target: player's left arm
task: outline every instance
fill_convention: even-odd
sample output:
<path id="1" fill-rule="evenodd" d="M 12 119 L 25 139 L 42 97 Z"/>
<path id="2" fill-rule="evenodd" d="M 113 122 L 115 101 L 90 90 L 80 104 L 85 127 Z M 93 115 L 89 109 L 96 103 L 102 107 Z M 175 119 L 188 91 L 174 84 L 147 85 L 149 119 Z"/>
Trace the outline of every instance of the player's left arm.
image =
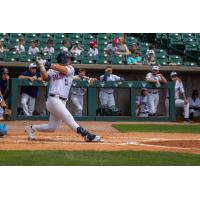
<path id="1" fill-rule="evenodd" d="M 52 69 L 56 71 L 58 71 L 65 75 L 67 75 L 68 69 L 67 70 L 66 66 L 64 66 L 57 64 L 51 64 L 50 69 Z"/>
<path id="2" fill-rule="evenodd" d="M 165 83 L 167 83 L 167 81 L 165 77 L 160 73 L 161 74 L 158 74 L 160 78 L 160 82 Z"/>

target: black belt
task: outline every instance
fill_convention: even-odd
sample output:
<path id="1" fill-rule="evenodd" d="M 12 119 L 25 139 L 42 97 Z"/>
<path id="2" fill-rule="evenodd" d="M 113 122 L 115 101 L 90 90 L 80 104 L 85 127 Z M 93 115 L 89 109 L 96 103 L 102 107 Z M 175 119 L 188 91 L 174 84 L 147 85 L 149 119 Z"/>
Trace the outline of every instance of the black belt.
<path id="1" fill-rule="evenodd" d="M 157 94 L 159 92 L 147 92 L 151 94 L 152 93 L 153 94 Z"/>
<path id="2" fill-rule="evenodd" d="M 62 100 L 67 101 L 67 98 L 65 98 L 58 96 L 54 94 L 50 94 L 51 97 L 57 97 Z"/>

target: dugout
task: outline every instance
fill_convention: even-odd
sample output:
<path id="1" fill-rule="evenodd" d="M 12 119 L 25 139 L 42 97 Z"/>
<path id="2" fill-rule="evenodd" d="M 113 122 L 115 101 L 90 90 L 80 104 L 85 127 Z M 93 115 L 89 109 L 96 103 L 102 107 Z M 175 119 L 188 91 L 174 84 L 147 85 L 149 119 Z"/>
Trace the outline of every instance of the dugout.
<path id="1" fill-rule="evenodd" d="M 188 67 L 164 66 L 160 68 L 161 73 L 165 75 L 167 79 L 169 79 L 169 75 L 171 71 L 177 71 L 183 82 L 186 92 L 186 96 L 191 95 L 192 89 L 200 89 L 199 83 L 200 67 Z M 137 66 L 131 65 L 112 65 L 114 74 L 117 74 L 125 78 L 126 81 L 143 81 L 145 77 L 146 73 L 148 73 L 152 69 L 148 66 L 138 65 Z M 123 110 L 124 115 L 130 115 L 131 113 L 130 109 L 126 105 L 131 103 L 129 101 L 130 95 L 125 89 L 117 88 L 115 92 L 115 98 L 117 107 Z M 20 62 L 14 63 L 16 62 L 1 62 L 0 67 L 6 67 L 9 69 L 11 78 L 18 77 L 22 71 L 29 69 L 28 68 L 29 63 Z M 82 68 L 86 68 L 89 76 L 98 78 L 104 71 L 106 65 L 88 64 L 90 65 L 80 64 L 76 64 L 74 69 Z M 37 100 L 37 108 L 40 113 L 40 109 L 44 108 L 44 96 L 40 95 L 45 92 L 45 88 L 40 87 L 39 94 Z M 164 102 L 165 98 L 165 93 L 161 91 L 160 94 L 160 101 L 158 109 L 158 114 L 163 115 L 165 112 Z M 74 111 L 71 101 L 67 102 L 67 106 L 73 115 Z M 83 114 L 85 115 L 88 109 L 86 104 L 87 100 L 87 95 L 85 95 L 85 101 L 84 110 Z M 96 97 L 98 102 L 98 91 Z M 17 100 L 19 102 L 19 96 Z"/>

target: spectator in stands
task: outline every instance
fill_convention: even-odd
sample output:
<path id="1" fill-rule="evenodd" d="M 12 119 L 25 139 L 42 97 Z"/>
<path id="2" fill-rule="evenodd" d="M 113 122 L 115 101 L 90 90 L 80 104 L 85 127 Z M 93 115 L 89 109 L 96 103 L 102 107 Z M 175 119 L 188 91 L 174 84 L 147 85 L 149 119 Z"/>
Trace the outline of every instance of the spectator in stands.
<path id="1" fill-rule="evenodd" d="M 32 114 L 34 110 L 36 97 L 37 97 L 38 89 L 38 87 L 34 86 L 23 86 L 21 89 L 21 102 L 23 111 L 26 116 L 32 116 Z M 19 77 L 19 79 L 23 79 L 28 80 L 32 82 L 37 80 L 38 81 L 42 81 L 42 79 L 39 72 L 37 72 L 37 67 L 35 63 L 31 63 L 29 66 L 29 70 L 26 71 L 22 73 Z"/>
<path id="2" fill-rule="evenodd" d="M 147 88 L 143 88 L 142 87 L 140 96 L 137 96 L 136 99 L 136 116 L 141 117 L 148 117 L 149 112 L 148 99 L 147 101 L 148 92 Z"/>
<path id="3" fill-rule="evenodd" d="M 136 43 L 132 43 L 130 51 L 132 54 L 136 51 L 138 51 L 138 47 Z"/>
<path id="4" fill-rule="evenodd" d="M 146 65 L 150 65 L 155 64 L 155 56 L 156 58 L 155 51 L 155 46 L 154 45 L 150 45 L 149 48 L 146 53 L 144 57 L 144 64 Z"/>
<path id="5" fill-rule="evenodd" d="M 148 73 L 147 72 L 146 78 L 145 80 L 150 83 L 154 85 L 157 88 L 153 89 L 149 89 L 148 92 L 148 96 L 147 96 L 149 108 L 149 116 L 155 116 L 159 102 L 159 92 L 158 88 L 159 88 L 161 83 L 166 83 L 167 81 L 163 75 L 159 72 L 159 66 L 153 66 L 152 68 L 152 72 Z"/>
<path id="6" fill-rule="evenodd" d="M 62 50 L 60 51 L 64 51 L 68 52 L 68 46 L 67 48 L 68 44 L 67 40 L 63 40 L 62 43 L 62 45 L 60 49 Z"/>
<path id="7" fill-rule="evenodd" d="M 129 50 L 127 46 L 124 42 L 124 37 L 119 37 L 118 41 L 119 41 L 117 45 L 117 53 L 116 51 L 117 54 L 126 55 L 130 54 Z"/>
<path id="8" fill-rule="evenodd" d="M 90 46 L 88 53 L 90 56 L 94 56 L 98 55 L 98 51 L 96 42 L 95 41 L 91 41 L 90 43 L 89 41 L 89 48 Z"/>
<path id="9" fill-rule="evenodd" d="M 53 54 L 55 52 L 53 46 L 53 40 L 52 39 L 48 39 L 47 41 L 47 45 L 43 50 L 43 52 L 49 54 Z"/>
<path id="10" fill-rule="evenodd" d="M 37 41 L 35 40 L 33 40 L 32 39 L 31 44 L 29 48 L 28 53 L 34 54 L 34 55 L 40 52 L 38 47 L 37 46 Z"/>
<path id="11" fill-rule="evenodd" d="M 1 42 L 0 40 L 0 53 L 3 53 L 5 50 L 3 44 L 2 40 Z"/>
<path id="12" fill-rule="evenodd" d="M 15 47 L 16 52 L 20 54 L 20 53 L 25 52 L 24 41 L 24 39 L 23 38 L 19 38 L 19 39 L 16 46 Z"/>
<path id="13" fill-rule="evenodd" d="M 105 48 L 105 52 L 109 55 L 112 55 L 117 54 L 118 50 L 117 43 L 118 45 L 118 38 L 113 38 L 112 41 L 112 43 L 107 45 L 106 50 Z"/>
<path id="14" fill-rule="evenodd" d="M 72 47 L 70 51 L 73 55 L 78 56 L 76 55 L 81 55 L 84 50 L 79 44 L 78 42 L 75 42 Z"/>
<path id="15" fill-rule="evenodd" d="M 177 72 L 173 71 L 174 72 L 171 72 L 170 76 L 172 81 L 174 82 L 175 86 L 175 103 L 176 107 L 180 108 L 184 108 L 184 122 L 188 123 L 192 123 L 191 122 L 189 118 L 189 103 L 186 97 L 184 88 L 181 80 L 178 76 Z M 166 106 L 167 113 L 169 113 L 169 94 L 167 94 L 167 97 L 165 102 Z M 180 98 L 180 94 L 183 98 L 183 99 Z"/>
<path id="16" fill-rule="evenodd" d="M 132 53 L 127 59 L 127 64 L 134 64 L 135 65 L 142 64 L 142 57 L 141 57 L 139 52 L 137 51 L 136 51 L 132 52 Z"/>
<path id="17" fill-rule="evenodd" d="M 190 120 L 193 120 L 194 117 L 200 117 L 200 98 L 198 98 L 198 90 L 193 90 L 192 92 L 192 96 L 190 97 L 188 97 L 188 101 L 190 106 Z"/>

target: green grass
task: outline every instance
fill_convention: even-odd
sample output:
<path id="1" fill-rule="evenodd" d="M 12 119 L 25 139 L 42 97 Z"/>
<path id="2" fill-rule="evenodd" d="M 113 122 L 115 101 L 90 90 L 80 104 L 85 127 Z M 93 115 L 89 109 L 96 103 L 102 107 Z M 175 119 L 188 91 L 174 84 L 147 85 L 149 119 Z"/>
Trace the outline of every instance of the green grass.
<path id="1" fill-rule="evenodd" d="M 200 132 L 200 125 L 165 125 L 145 124 L 114 124 L 112 126 L 121 132 L 151 132 L 156 133 L 154 132 L 172 133 L 194 133 L 199 134 Z"/>
<path id="2" fill-rule="evenodd" d="M 200 166 L 200 155 L 191 154 L 173 153 L 159 152 L 137 151 L 0 151 L 0 165 L 5 166 L 196 166 Z"/>

